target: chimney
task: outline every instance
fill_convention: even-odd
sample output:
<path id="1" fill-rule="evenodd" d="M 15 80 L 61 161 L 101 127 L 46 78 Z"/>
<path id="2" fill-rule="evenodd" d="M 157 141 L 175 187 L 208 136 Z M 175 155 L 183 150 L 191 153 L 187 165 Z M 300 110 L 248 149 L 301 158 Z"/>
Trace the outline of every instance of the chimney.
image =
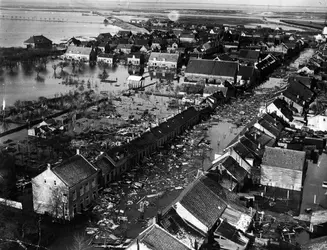
<path id="1" fill-rule="evenodd" d="M 51 170 L 49 169 L 51 169 L 51 164 L 49 163 L 47 163 L 47 169 Z"/>
<path id="2" fill-rule="evenodd" d="M 80 155 L 80 149 L 76 149 L 76 155 Z"/>

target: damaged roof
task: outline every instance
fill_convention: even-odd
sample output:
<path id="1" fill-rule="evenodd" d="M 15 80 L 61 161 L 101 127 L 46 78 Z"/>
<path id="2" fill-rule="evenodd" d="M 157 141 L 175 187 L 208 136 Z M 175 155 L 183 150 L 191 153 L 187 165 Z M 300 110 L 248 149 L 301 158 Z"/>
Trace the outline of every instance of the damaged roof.
<path id="1" fill-rule="evenodd" d="M 244 236 L 241 232 L 224 220 L 219 224 L 219 225 L 213 234 L 222 236 L 227 239 L 228 239 L 237 244 L 245 247 L 247 244 L 249 240 L 248 238 Z"/>
<path id="2" fill-rule="evenodd" d="M 294 150 L 286 149 L 275 147 L 276 148 L 271 147 L 267 147 L 266 146 L 264 155 L 262 161 L 262 165 L 265 165 L 288 169 L 302 171 L 304 166 L 306 153 L 302 151 L 298 151 Z"/>
<path id="3" fill-rule="evenodd" d="M 220 162 L 218 162 L 219 165 L 219 163 L 229 172 L 230 172 L 237 181 L 240 182 L 244 181 L 244 180 L 247 175 L 247 171 L 241 167 L 235 159 L 230 156 L 229 156 L 225 158 Z"/>
<path id="4" fill-rule="evenodd" d="M 286 101 L 279 98 L 275 99 L 273 103 L 282 114 L 290 121 L 294 120 L 293 119 L 293 113 L 288 107 L 288 103 Z"/>

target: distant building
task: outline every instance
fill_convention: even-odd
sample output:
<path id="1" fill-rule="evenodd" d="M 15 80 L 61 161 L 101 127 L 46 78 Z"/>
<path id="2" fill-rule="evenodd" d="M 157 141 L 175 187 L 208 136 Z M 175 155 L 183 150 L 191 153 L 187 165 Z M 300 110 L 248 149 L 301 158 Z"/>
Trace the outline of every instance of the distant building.
<path id="1" fill-rule="evenodd" d="M 34 211 L 40 214 L 44 214 L 46 213 L 56 218 L 70 220 L 78 213 L 80 213 L 90 206 L 92 201 L 98 196 L 98 170 L 77 151 L 76 155 L 61 163 L 52 167 L 49 164 L 47 169 L 32 179 L 33 203 Z"/>
<path id="2" fill-rule="evenodd" d="M 165 53 L 160 53 L 152 52 L 149 58 L 148 62 L 148 66 L 153 67 L 160 67 L 177 69 L 178 64 L 179 60 L 179 54 Z"/>
<path id="3" fill-rule="evenodd" d="M 112 54 L 108 54 L 102 53 L 97 56 L 97 60 L 98 62 L 102 62 L 106 63 L 110 65 L 114 64 L 114 55 Z"/>
<path id="4" fill-rule="evenodd" d="M 315 131 L 327 131 L 327 116 L 325 114 L 321 114 L 319 115 L 312 116 L 308 115 L 307 118 L 307 124 L 308 128 L 309 128 Z"/>
<path id="5" fill-rule="evenodd" d="M 132 53 L 127 56 L 127 64 L 130 65 L 135 65 L 139 66 L 143 64 L 144 64 L 144 58 L 143 54 L 139 53 Z"/>
<path id="6" fill-rule="evenodd" d="M 48 49 L 52 48 L 52 41 L 44 36 L 42 35 L 38 35 L 40 36 L 33 36 L 26 40 L 24 43 L 27 47 L 28 48 L 44 49 Z"/>
<path id="7" fill-rule="evenodd" d="M 237 79 L 237 74 L 239 70 L 239 66 L 238 62 L 224 61 L 218 61 L 199 59 L 191 59 L 189 62 L 185 71 L 185 78 L 189 81 L 203 81 L 207 83 L 209 82 L 215 84 L 220 85 L 224 85 L 225 81 L 229 82 L 231 84 L 235 84 Z"/>
<path id="8" fill-rule="evenodd" d="M 90 60 L 90 56 L 92 51 L 92 48 L 90 47 L 80 47 L 72 45 L 69 45 L 67 49 L 65 54 L 62 56 L 64 59 L 71 60 L 85 61 L 86 62 Z"/>

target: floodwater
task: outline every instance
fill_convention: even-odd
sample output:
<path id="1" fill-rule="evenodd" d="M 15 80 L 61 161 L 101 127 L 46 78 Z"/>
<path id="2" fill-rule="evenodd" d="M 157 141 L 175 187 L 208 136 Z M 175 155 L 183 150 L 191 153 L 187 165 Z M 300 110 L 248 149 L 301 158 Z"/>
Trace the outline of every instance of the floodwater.
<path id="1" fill-rule="evenodd" d="M 28 20 L 14 20 L 0 19 L 0 47 L 22 47 L 25 40 L 34 35 L 44 35 L 55 43 L 58 43 L 62 40 L 66 40 L 74 36 L 97 37 L 99 33 L 103 33 L 107 32 L 116 33 L 122 28 L 112 25 L 103 25 L 104 17 L 98 16 L 82 16 L 82 13 L 74 12 L 62 12 L 40 11 L 8 10 L 1 10 L 0 18 L 9 18 L 13 17 L 15 19 L 30 19 Z"/>

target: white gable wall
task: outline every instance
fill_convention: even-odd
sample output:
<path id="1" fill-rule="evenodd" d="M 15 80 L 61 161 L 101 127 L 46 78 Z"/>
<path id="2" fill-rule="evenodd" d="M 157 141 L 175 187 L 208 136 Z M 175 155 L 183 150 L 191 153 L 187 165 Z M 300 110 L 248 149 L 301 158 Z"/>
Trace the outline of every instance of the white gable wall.
<path id="1" fill-rule="evenodd" d="M 36 213 L 43 214 L 46 212 L 55 216 L 56 217 L 62 217 L 64 212 L 63 208 L 65 200 L 63 196 L 63 192 L 68 195 L 68 189 L 61 179 L 51 171 L 48 167 L 46 170 L 34 178 L 32 180 L 33 204 L 33 208 Z"/>
<path id="2" fill-rule="evenodd" d="M 208 231 L 209 230 L 207 226 L 206 226 L 193 215 L 180 203 L 178 201 L 175 205 L 176 207 L 175 209 L 178 215 L 184 220 L 191 224 L 195 228 L 196 228 L 204 234 L 206 234 Z"/>

